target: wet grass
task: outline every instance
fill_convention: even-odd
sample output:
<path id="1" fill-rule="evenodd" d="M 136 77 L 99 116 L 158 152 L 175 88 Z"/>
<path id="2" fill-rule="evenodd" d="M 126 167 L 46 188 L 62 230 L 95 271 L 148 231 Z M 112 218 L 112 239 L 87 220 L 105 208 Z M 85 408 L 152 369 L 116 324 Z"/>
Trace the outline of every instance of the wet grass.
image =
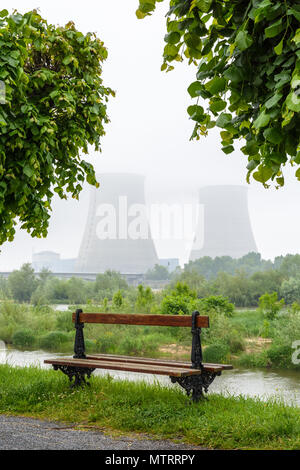
<path id="1" fill-rule="evenodd" d="M 209 399 L 196 404 L 190 404 L 189 400 L 177 386 L 148 385 L 143 382 L 133 382 L 113 379 L 109 376 L 92 378 L 90 387 L 70 389 L 67 378 L 62 373 L 32 367 L 26 368 L 14 368 L 7 365 L 0 365 L 0 413 L 35 417 L 42 419 L 97 426 L 112 431 L 143 433 L 160 438 L 166 438 L 210 448 L 223 449 L 300 449 L 300 408 L 285 405 L 281 402 L 270 401 L 264 402 L 258 399 L 239 397 L 225 397 L 215 394 L 209 395 Z"/>

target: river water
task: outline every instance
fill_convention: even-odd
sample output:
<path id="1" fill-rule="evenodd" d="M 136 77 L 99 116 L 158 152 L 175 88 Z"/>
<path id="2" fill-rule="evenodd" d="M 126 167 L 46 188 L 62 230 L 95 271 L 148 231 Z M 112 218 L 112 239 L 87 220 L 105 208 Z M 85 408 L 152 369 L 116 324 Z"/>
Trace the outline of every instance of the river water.
<path id="1" fill-rule="evenodd" d="M 265 369 L 233 369 L 235 370 L 224 371 L 221 377 L 216 377 L 214 382 L 210 387 L 210 391 L 227 395 L 258 397 L 262 399 L 273 397 L 286 403 L 300 406 L 300 371 L 294 371 L 280 370 L 272 371 Z M 43 351 L 21 351 L 13 349 L 7 349 L 4 343 L 0 341 L 0 364 L 6 363 L 13 366 L 20 366 L 24 367 L 32 365 L 47 369 L 52 367 L 43 363 L 44 359 L 48 359 L 60 356 L 65 356 L 65 354 L 51 353 Z M 133 380 L 143 380 L 149 383 L 158 382 L 163 384 L 172 386 L 168 377 L 117 371 L 109 371 L 109 374 L 115 378 Z M 106 375 L 108 371 L 95 370 L 94 375 Z"/>

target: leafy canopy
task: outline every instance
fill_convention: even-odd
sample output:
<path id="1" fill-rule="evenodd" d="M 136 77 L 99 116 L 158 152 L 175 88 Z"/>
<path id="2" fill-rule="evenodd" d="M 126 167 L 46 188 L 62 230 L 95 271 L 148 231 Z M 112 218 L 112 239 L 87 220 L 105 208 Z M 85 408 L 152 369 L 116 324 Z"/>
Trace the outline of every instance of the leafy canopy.
<path id="1" fill-rule="evenodd" d="M 93 33 L 83 34 L 77 31 L 72 21 L 63 28 L 49 24 L 34 10 L 23 15 L 16 12 L 9 16 L 7 9 L 0 12 L 0 81 L 4 84 L 5 100 L 2 93 L 0 108 L 0 244 L 13 239 L 17 218 L 21 223 L 21 228 L 25 229 L 33 236 L 46 236 L 51 207 L 51 201 L 55 191 L 62 198 L 66 198 L 68 194 L 77 199 L 85 179 L 92 185 L 98 186 L 92 165 L 81 158 L 80 153 L 88 154 L 88 144 L 93 145 L 96 151 L 100 150 L 100 137 L 104 135 L 104 124 L 108 122 L 106 103 L 109 96 L 114 94 L 112 90 L 103 86 L 102 79 L 102 62 L 107 58 L 107 52 L 102 42 Z"/>
<path id="2" fill-rule="evenodd" d="M 181 61 L 186 58 L 197 67 L 196 80 L 189 86 L 188 91 L 191 97 L 197 99 L 196 104 L 191 105 L 187 110 L 191 120 L 195 121 L 195 127 L 191 138 L 198 139 L 215 126 L 221 128 L 222 149 L 226 155 L 234 151 L 234 140 L 242 138 L 246 141 L 241 151 L 247 156 L 248 183 L 251 175 L 266 187 L 269 180 L 274 181 L 277 187 L 284 185 L 283 166 L 287 163 L 298 166 L 300 162 L 299 142 L 300 126 L 300 1 L 290 0 L 171 0 L 167 20 L 167 33 L 165 37 L 164 59 L 162 70 L 171 71 L 174 67 L 171 62 Z M 140 0 L 136 16 L 141 19 L 152 13 L 160 0 Z M 199 103 L 199 98 L 203 98 L 207 104 L 206 110 Z M 296 171 L 296 176 L 300 181 L 300 166 Z"/>

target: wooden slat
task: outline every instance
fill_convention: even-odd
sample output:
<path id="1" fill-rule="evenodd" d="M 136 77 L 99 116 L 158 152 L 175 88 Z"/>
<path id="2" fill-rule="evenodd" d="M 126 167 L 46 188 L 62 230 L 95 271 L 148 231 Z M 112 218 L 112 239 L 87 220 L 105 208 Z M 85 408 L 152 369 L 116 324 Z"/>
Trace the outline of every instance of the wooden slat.
<path id="1" fill-rule="evenodd" d="M 104 313 L 81 313 L 79 318 L 80 322 L 87 323 L 117 324 L 143 325 L 162 326 L 171 326 L 192 327 L 192 315 L 167 315 L 135 314 L 126 314 Z M 197 327 L 202 328 L 209 327 L 209 316 L 197 316 Z M 73 323 L 75 320 L 75 313 L 73 313 L 72 317 Z"/>
<path id="2" fill-rule="evenodd" d="M 58 365 L 66 365 L 86 368 L 84 367 L 124 371 L 133 372 L 146 373 L 158 375 L 177 376 L 184 376 L 197 375 L 201 374 L 201 371 L 196 369 L 188 369 L 176 367 L 166 367 L 162 366 L 152 365 L 133 363 L 117 362 L 109 361 L 94 361 L 86 359 L 76 359 L 68 358 L 62 359 L 59 358 L 46 360 L 43 362 L 47 364 Z"/>
<path id="3" fill-rule="evenodd" d="M 191 369 L 191 363 L 171 360 L 163 359 L 149 358 L 119 355 L 99 354 L 95 355 L 87 355 L 87 359 L 92 360 L 100 360 L 122 362 L 158 365 L 172 367 L 177 367 Z M 228 370 L 233 369 L 233 365 L 225 364 L 203 363 L 204 368 L 207 370 L 212 370 L 212 372 L 216 368 L 224 370 Z"/>

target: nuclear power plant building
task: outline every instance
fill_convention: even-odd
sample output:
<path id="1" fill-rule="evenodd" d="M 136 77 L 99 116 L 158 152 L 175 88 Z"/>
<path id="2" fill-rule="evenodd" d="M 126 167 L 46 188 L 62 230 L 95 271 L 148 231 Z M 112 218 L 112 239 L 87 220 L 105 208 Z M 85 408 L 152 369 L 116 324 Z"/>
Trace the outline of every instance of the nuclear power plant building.
<path id="1" fill-rule="evenodd" d="M 250 252 L 257 252 L 257 249 L 251 226 L 248 209 L 248 199 L 247 188 L 243 186 L 233 185 L 220 185 L 201 188 L 199 192 L 199 204 L 204 204 L 204 219 L 199 220 L 190 256 L 190 262 L 202 257 L 207 256 L 214 258 L 218 256 L 230 256 L 233 258 L 238 258 L 243 256 Z"/>
<path id="2" fill-rule="evenodd" d="M 75 268 L 77 272 L 101 273 L 107 270 L 113 270 L 123 273 L 144 273 L 158 264 L 158 260 L 154 244 L 151 235 L 146 210 L 144 188 L 144 175 L 125 174 L 103 174 L 98 176 L 100 187 L 91 189 L 89 210 L 84 234 Z"/>

